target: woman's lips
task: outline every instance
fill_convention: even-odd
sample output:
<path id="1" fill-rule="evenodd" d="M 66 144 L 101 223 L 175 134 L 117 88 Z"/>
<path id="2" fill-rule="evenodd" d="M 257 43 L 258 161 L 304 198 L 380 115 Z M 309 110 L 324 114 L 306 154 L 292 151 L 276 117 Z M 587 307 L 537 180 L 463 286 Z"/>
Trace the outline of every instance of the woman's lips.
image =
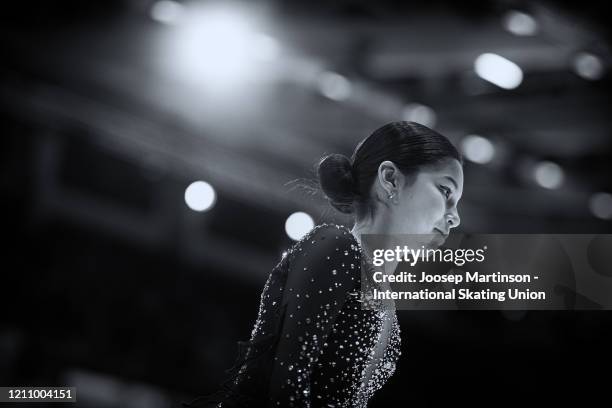
<path id="1" fill-rule="evenodd" d="M 444 233 L 444 232 L 437 228 L 434 228 L 434 230 L 444 237 L 445 240 L 447 238 L 449 234 L 448 233 Z"/>
<path id="2" fill-rule="evenodd" d="M 439 246 L 443 244 L 446 240 L 448 237 L 448 233 L 443 233 L 440 229 L 436 228 L 434 228 L 435 233 L 433 238 L 432 243 L 434 242 Z"/>

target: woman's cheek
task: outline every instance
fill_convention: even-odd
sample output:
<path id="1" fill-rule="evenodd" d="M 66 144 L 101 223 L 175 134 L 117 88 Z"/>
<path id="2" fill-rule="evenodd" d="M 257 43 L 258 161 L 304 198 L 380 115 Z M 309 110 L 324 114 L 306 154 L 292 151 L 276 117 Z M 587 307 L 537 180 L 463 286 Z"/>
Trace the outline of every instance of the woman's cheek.
<path id="1" fill-rule="evenodd" d="M 422 194 L 417 206 L 415 204 L 410 212 L 411 216 L 410 219 L 417 223 L 414 233 L 423 234 L 429 234 L 438 223 L 440 219 L 444 217 L 444 204 L 438 198 L 429 194 Z"/>
<path id="2" fill-rule="evenodd" d="M 431 223 L 436 224 L 444 218 L 445 210 L 445 204 L 443 200 L 438 198 L 431 201 L 430 208 L 430 216 L 429 218 Z"/>
<path id="3" fill-rule="evenodd" d="M 432 191 L 427 195 L 427 199 L 425 204 L 429 209 L 432 216 L 436 221 L 444 215 L 445 207 L 445 202 L 438 190 Z"/>

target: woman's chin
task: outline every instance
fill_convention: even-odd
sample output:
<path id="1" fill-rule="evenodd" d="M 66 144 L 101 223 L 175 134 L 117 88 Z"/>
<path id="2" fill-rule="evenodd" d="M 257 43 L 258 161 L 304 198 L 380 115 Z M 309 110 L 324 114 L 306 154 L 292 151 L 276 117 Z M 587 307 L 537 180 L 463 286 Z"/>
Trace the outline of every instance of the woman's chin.
<path id="1" fill-rule="evenodd" d="M 426 246 L 429 249 L 436 249 L 440 247 L 445 243 L 446 239 L 447 238 L 437 233 L 432 236 L 432 238 Z"/>

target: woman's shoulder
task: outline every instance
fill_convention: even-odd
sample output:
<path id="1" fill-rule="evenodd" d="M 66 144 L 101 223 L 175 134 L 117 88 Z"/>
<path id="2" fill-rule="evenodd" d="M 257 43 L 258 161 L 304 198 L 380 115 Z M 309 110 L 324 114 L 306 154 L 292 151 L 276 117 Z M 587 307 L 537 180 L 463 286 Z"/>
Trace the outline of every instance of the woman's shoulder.
<path id="1" fill-rule="evenodd" d="M 357 240 L 346 226 L 332 223 L 323 223 L 315 226 L 303 237 L 292 246 L 284 255 L 289 255 L 289 258 L 308 258 L 312 260 L 323 257 L 328 260 L 345 256 L 352 255 L 355 257 L 360 257 L 360 246 Z"/>
<path id="2" fill-rule="evenodd" d="M 316 285 L 320 291 L 335 288 L 341 288 L 345 290 L 352 290 L 359 282 L 361 251 L 358 242 L 348 228 L 342 225 L 323 223 L 316 226 L 292 247 L 287 257 L 287 268 L 291 271 L 288 275 L 288 287 L 293 288 Z"/>
<path id="3" fill-rule="evenodd" d="M 348 234 L 352 235 L 348 227 L 341 224 L 329 223 L 321 223 L 314 226 L 306 235 L 306 236 L 323 232 L 334 233 L 340 235 L 348 235 Z"/>
<path id="4" fill-rule="evenodd" d="M 303 246 L 311 244 L 316 244 L 329 239 L 327 242 L 328 246 L 339 245 L 345 246 L 348 245 L 354 247 L 350 249 L 359 250 L 359 244 L 347 226 L 339 224 L 329 223 L 322 223 L 315 226 L 301 239 L 296 243 Z"/>

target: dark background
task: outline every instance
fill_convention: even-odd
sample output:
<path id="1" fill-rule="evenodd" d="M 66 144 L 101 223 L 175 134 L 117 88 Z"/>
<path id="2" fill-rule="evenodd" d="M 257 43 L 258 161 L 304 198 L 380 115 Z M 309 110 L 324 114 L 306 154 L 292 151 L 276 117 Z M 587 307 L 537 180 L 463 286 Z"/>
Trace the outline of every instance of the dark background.
<path id="1" fill-rule="evenodd" d="M 259 1 L 222 3 L 222 18 L 215 3 L 200 1 L 177 3 L 131 0 L 10 2 L 2 6 L 0 182 L 3 233 L 0 338 L 0 385 L 76 385 L 80 407 L 168 407 L 171 402 L 214 391 L 235 359 L 236 342 L 249 336 L 266 276 L 292 241 L 285 232 L 285 219 L 296 210 L 309 213 L 316 223 L 327 221 L 350 225 L 350 220 L 332 212 L 321 197 L 291 187 L 290 180 L 312 176 L 312 164 L 325 152 L 351 153 L 357 142 L 388 121 L 404 119 L 425 123 L 447 136 L 465 152 L 472 134 L 486 138 L 492 145 L 477 145 L 476 156 L 493 145 L 495 153 L 487 163 L 466 159 L 460 231 L 488 233 L 611 233 L 612 118 L 607 105 L 611 88 L 610 27 L 604 1 L 529 1 Z M 370 406 L 527 405 L 590 405 L 586 399 L 603 394 L 609 385 L 611 322 L 608 312 L 400 312 L 403 354 L 396 373 Z M 483 53 L 497 53 L 520 65 L 524 79 L 515 89 L 503 89 L 477 76 L 473 61 Z M 218 194 L 215 205 L 206 212 L 191 211 L 184 202 L 185 188 L 196 179 L 209 182 Z"/>

